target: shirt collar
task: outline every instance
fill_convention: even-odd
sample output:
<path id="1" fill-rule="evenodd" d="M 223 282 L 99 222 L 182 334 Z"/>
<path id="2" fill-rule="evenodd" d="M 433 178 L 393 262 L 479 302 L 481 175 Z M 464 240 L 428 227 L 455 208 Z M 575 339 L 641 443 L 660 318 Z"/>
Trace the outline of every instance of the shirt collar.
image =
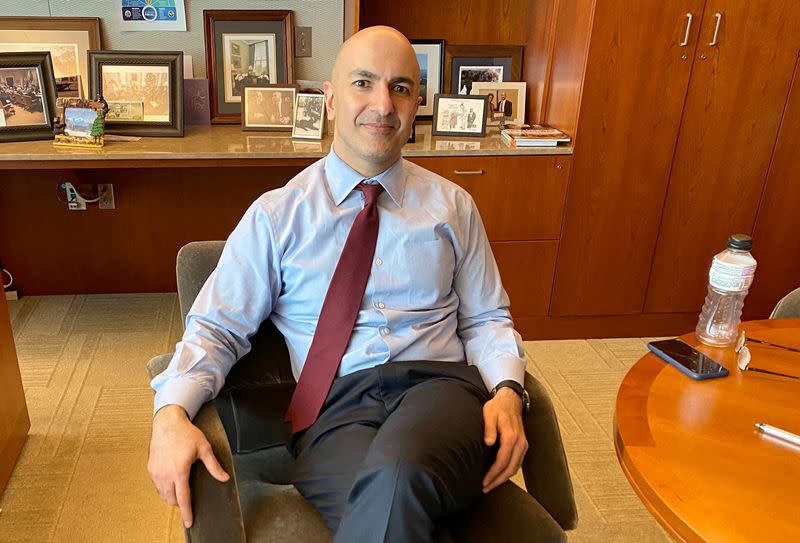
<path id="1" fill-rule="evenodd" d="M 332 148 L 326 158 L 324 167 L 328 184 L 336 206 L 340 205 L 345 198 L 352 192 L 359 183 L 367 178 L 357 172 L 342 160 Z M 392 200 L 398 207 L 402 207 L 405 184 L 405 175 L 402 158 L 378 175 L 368 178 L 381 184 Z"/>

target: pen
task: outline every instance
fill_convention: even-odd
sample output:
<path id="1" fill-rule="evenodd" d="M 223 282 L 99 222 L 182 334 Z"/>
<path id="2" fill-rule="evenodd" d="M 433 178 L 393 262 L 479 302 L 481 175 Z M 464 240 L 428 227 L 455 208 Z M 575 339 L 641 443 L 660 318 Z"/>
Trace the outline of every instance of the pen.
<path id="1" fill-rule="evenodd" d="M 796 445 L 800 446 L 800 436 L 790 432 L 762 423 L 756 423 L 755 425 L 758 429 L 767 434 L 787 441 Z"/>

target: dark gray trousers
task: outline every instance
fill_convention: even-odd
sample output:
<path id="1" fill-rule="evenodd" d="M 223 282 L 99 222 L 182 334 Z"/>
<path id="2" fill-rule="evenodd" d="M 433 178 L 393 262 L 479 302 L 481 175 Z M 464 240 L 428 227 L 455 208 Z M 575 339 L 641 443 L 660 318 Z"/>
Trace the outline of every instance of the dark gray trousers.
<path id="1" fill-rule="evenodd" d="M 294 436 L 291 447 L 297 461 L 294 482 L 297 489 L 322 515 L 336 542 L 356 543 L 433 541 L 435 521 L 442 516 L 465 509 L 480 495 L 484 476 L 494 453 L 483 442 L 483 405 L 489 396 L 476 368 L 462 363 L 417 361 L 412 362 L 392 362 L 336 378 L 318 420 L 307 430 Z"/>

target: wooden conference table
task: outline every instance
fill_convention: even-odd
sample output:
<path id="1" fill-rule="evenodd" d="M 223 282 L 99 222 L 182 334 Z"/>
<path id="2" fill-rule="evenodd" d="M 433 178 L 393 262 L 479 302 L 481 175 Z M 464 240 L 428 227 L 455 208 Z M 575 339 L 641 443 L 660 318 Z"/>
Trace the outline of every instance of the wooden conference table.
<path id="1" fill-rule="evenodd" d="M 764 435 L 753 426 L 759 421 L 800 435 L 800 380 L 738 369 L 733 346 L 723 349 L 704 346 L 690 333 L 681 338 L 722 363 L 730 372 L 729 377 L 698 381 L 689 378 L 651 353 L 641 358 L 624 377 L 617 397 L 614 434 L 618 459 L 632 486 L 647 507 L 666 530 L 679 541 L 782 541 L 800 541 L 800 447 Z M 800 348 L 800 319 L 775 319 L 742 323 L 747 335 L 776 344 Z M 748 342 L 752 357 L 750 366 L 800 376 L 800 354 Z"/>

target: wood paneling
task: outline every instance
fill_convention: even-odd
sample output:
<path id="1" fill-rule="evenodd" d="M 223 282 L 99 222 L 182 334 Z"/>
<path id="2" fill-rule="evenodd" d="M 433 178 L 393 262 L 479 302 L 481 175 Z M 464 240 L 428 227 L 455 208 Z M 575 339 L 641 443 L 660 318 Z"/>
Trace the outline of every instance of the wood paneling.
<path id="1" fill-rule="evenodd" d="M 282 185 L 297 173 L 297 168 L 273 168 L 193 168 L 162 170 L 78 170 L 77 177 L 85 183 L 113 183 L 117 210 L 100 210 L 93 205 L 85 211 L 68 211 L 66 203 L 58 201 L 56 188 L 60 172 L 50 171 L 5 172 L 0 188 L 0 253 L 7 268 L 13 271 L 20 293 L 28 295 L 128 292 L 175 292 L 175 257 L 178 249 L 189 241 L 207 239 L 225 239 L 250 204 L 263 192 Z"/>
<path id="2" fill-rule="evenodd" d="M 751 233 L 788 94 L 800 44 L 800 5 L 795 0 L 747 2 L 735 0 L 708 0 L 703 21 L 671 175 L 645 307 L 646 312 L 698 311 L 704 301 L 708 269 L 712 256 L 724 248 L 727 237 L 734 232 Z M 716 24 L 715 13 L 722 13 L 717 47 L 708 46 Z"/>
<path id="3" fill-rule="evenodd" d="M 528 0 L 449 0 L 398 2 L 388 2 L 384 0 L 361 0 L 359 22 L 361 28 L 377 25 L 389 25 L 404 33 L 408 37 L 414 39 L 445 39 L 448 43 L 468 45 L 523 45 L 526 41 L 528 24 L 530 19 L 528 15 Z"/>
<path id="4" fill-rule="evenodd" d="M 526 317 L 547 315 L 558 246 L 558 241 L 526 241 L 524 242 L 492 242 L 491 247 L 499 268 L 503 285 L 511 301 L 511 313 L 514 319 Z"/>
<path id="5" fill-rule="evenodd" d="M 3 491 L 27 436 L 30 425 L 20 374 L 5 296 L 0 289 L 0 496 Z"/>
<path id="6" fill-rule="evenodd" d="M 554 11 L 556 0 L 528 0 L 528 21 L 522 72 L 527 83 L 527 96 L 526 100 L 527 114 L 526 120 L 530 124 L 537 124 L 542 122 L 543 118 L 544 93 L 548 74 L 548 67 L 554 39 Z"/>
<path id="7" fill-rule="evenodd" d="M 697 20 L 704 0 L 669 2 L 654 0 L 633 3 L 616 0 L 603 3 L 603 9 L 595 10 L 591 44 L 585 79 L 576 144 L 551 308 L 552 316 L 638 314 L 642 309 L 658 227 L 691 66 L 691 46 L 679 47 L 686 28 L 686 13 L 692 11 Z M 698 25 L 693 25 L 690 44 L 697 40 Z"/>
<path id="8" fill-rule="evenodd" d="M 747 319 L 768 315 L 778 300 L 795 288 L 800 287 L 800 161 L 797 156 L 800 145 L 800 59 L 796 65 L 791 92 L 783 118 L 764 193 L 762 197 L 753 233 L 754 241 L 753 253 L 758 263 L 755 279 L 745 303 L 744 313 Z"/>
<path id="9" fill-rule="evenodd" d="M 595 0 L 555 0 L 554 15 L 553 43 L 547 54 L 551 63 L 544 91 L 544 104 L 543 119 L 546 123 L 557 127 L 575 138 L 589 42 Z"/>
<path id="10" fill-rule="evenodd" d="M 490 240 L 537 240 L 558 239 L 560 235 L 563 209 L 572 157 L 567 156 L 505 157 L 457 157 L 413 158 L 414 162 L 449 179 L 463 187 L 473 196 L 479 209 Z M 467 174 L 456 174 L 460 172 L 483 172 L 479 175 Z"/>

